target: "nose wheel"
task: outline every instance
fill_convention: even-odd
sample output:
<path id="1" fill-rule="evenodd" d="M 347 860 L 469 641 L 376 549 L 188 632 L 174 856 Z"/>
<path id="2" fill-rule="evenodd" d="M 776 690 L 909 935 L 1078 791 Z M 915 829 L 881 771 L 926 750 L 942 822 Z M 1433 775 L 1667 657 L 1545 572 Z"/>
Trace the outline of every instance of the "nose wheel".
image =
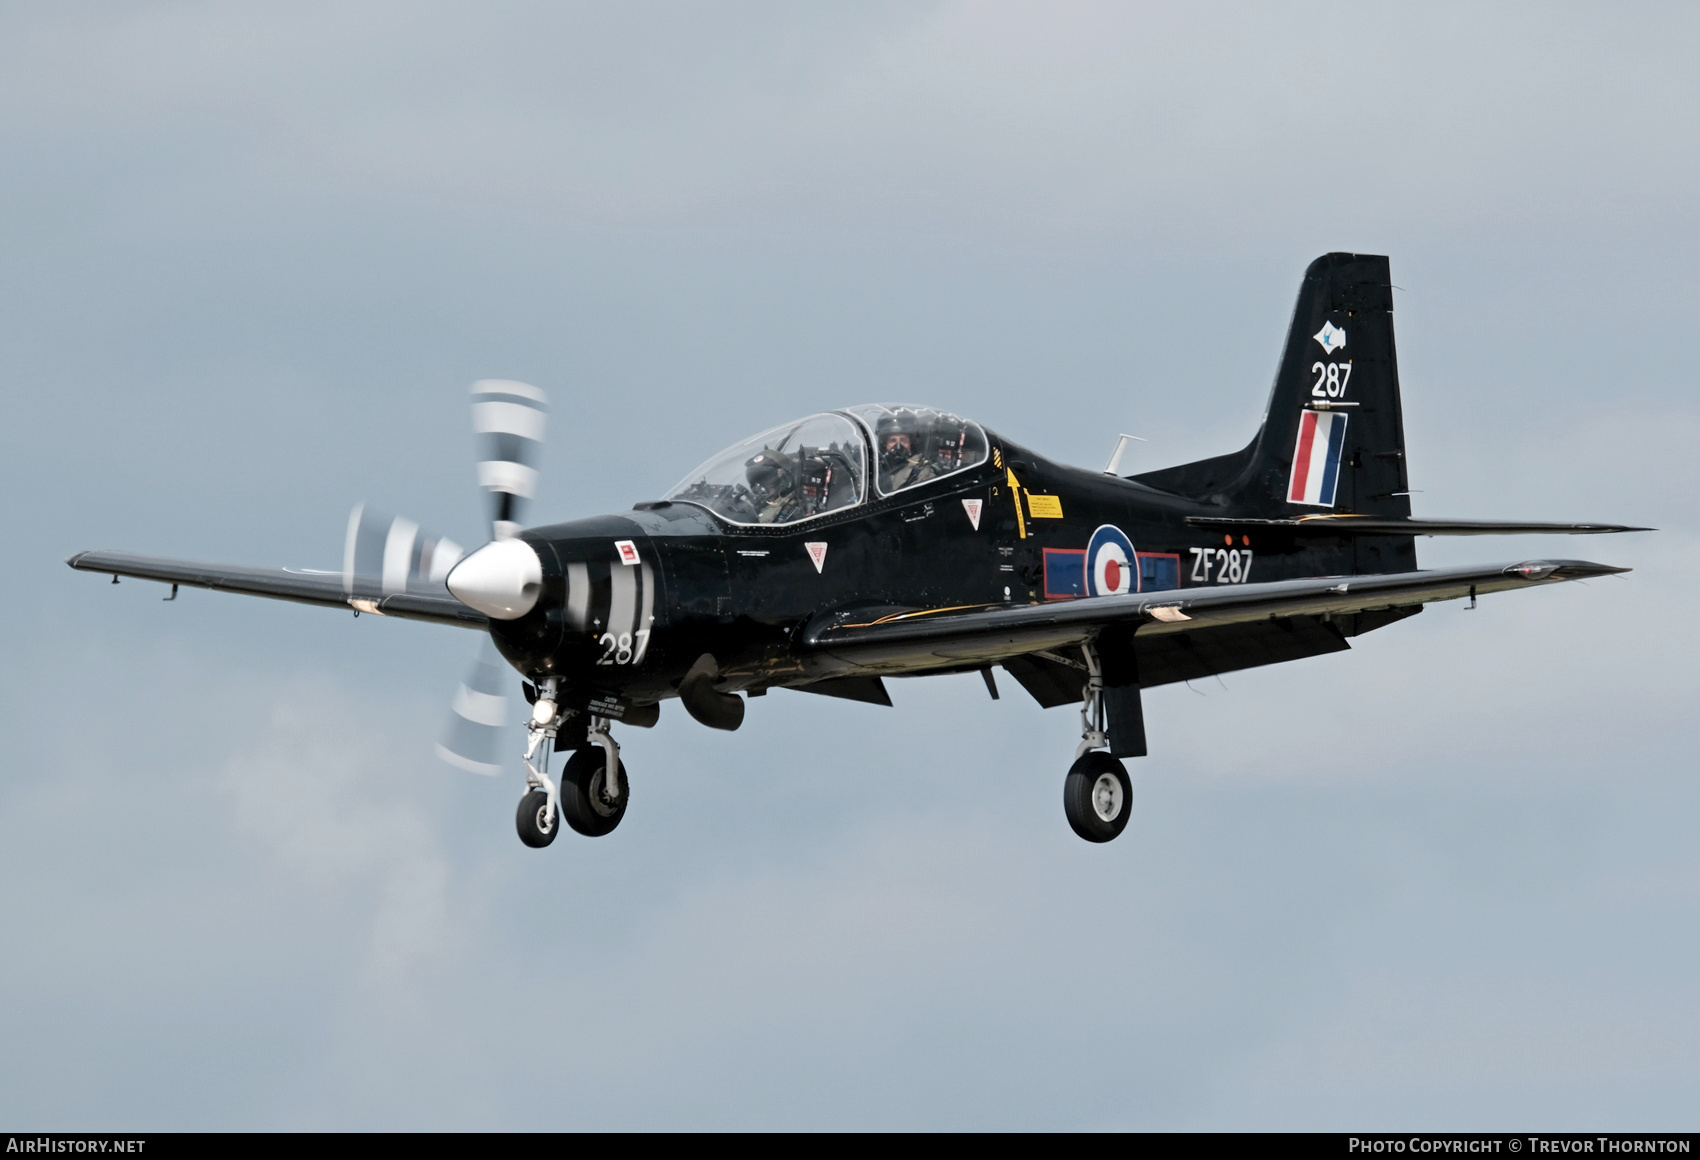
<path id="1" fill-rule="evenodd" d="M 559 830 L 559 819 L 557 813 L 551 806 L 548 794 L 542 790 L 532 790 L 522 797 L 516 815 L 516 827 L 521 841 L 531 848 L 542 848 L 552 843 Z"/>

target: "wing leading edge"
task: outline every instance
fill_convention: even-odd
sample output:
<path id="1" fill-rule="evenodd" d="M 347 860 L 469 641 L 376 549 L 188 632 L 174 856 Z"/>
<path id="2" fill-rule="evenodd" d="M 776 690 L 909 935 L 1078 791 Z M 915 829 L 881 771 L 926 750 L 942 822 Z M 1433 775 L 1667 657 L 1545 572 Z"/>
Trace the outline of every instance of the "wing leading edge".
<path id="1" fill-rule="evenodd" d="M 931 668 L 989 663 L 1083 643 L 1112 625 L 1133 628 L 1139 641 L 1178 634 L 1199 635 L 1222 628 L 1295 618 L 1374 614 L 1433 602 L 1626 572 L 1627 568 L 1573 560 L 1537 560 L 1498 565 L 1465 567 L 1376 575 L 1341 576 L 1089 598 L 1051 604 L 985 608 L 962 612 L 906 613 L 861 623 L 855 613 L 828 614 L 807 627 L 800 642 L 813 670 L 826 674 L 919 672 Z"/>
<path id="2" fill-rule="evenodd" d="M 317 605 L 346 608 L 389 616 L 485 630 L 489 622 L 483 614 L 464 605 L 445 590 L 442 594 L 405 592 L 374 596 L 370 599 L 353 597 L 345 590 L 343 574 L 201 563 L 107 551 L 84 551 L 66 560 L 72 568 L 93 572 Z"/>

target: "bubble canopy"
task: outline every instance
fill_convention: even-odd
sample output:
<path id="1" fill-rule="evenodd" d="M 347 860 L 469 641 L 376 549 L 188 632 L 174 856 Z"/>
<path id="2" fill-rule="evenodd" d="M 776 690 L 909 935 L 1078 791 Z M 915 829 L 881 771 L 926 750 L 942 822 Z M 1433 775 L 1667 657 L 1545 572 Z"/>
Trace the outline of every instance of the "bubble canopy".
<path id="1" fill-rule="evenodd" d="M 878 404 L 813 415 L 753 436 L 721 452 L 689 474 L 662 498 L 701 505 L 730 523 L 745 525 L 795 524 L 859 504 L 869 496 L 869 447 L 873 447 L 874 483 L 880 495 L 888 495 L 980 465 L 988 456 L 987 440 L 979 425 L 933 408 L 906 404 Z"/>
<path id="2" fill-rule="evenodd" d="M 866 452 L 862 434 L 855 423 L 843 414 L 821 413 L 772 429 L 736 444 L 708 460 L 662 498 L 695 503 L 736 524 L 789 524 L 859 504 L 865 496 Z"/>

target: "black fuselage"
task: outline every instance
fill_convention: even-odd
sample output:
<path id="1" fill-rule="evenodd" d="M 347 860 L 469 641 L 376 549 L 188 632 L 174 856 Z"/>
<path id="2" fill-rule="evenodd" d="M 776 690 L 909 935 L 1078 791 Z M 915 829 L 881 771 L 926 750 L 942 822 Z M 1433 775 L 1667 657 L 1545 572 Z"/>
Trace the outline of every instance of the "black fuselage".
<path id="1" fill-rule="evenodd" d="M 1130 585 L 1144 591 L 1334 574 L 1395 571 L 1415 566 L 1410 537 L 1296 538 L 1274 532 L 1253 536 L 1188 525 L 1187 517 L 1220 514 L 1221 507 L 1123 478 L 1055 464 L 993 435 L 993 457 L 976 469 L 790 526 L 748 526 L 726 523 L 698 505 L 681 501 L 641 504 L 631 512 L 538 527 L 521 533 L 543 559 L 544 590 L 536 608 L 520 620 L 492 622 L 492 633 L 504 656 L 531 679 L 558 678 L 567 703 L 649 704 L 674 694 L 682 676 L 705 652 L 718 660 L 724 689 L 756 692 L 840 675 L 828 659 L 792 647 L 817 616 L 874 619 L 906 612 L 1065 600 L 1088 594 L 1084 552 L 1096 529 L 1114 524 L 1136 547 L 1140 574 Z M 976 667 L 942 657 L 913 667 L 916 673 Z M 621 563 L 618 542 L 631 541 L 639 563 Z M 978 524 L 969 508 L 979 500 Z"/>

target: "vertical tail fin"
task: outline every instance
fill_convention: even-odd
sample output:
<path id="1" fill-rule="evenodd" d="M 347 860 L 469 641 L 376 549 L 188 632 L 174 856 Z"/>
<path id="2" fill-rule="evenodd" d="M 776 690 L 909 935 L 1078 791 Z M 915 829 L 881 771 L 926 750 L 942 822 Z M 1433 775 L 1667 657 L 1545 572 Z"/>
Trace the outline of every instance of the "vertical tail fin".
<path id="1" fill-rule="evenodd" d="M 1332 252 L 1313 261 L 1305 274 L 1262 426 L 1253 441 L 1240 452 L 1135 476 L 1135 481 L 1220 508 L 1222 515 L 1255 518 L 1290 518 L 1309 514 L 1354 513 L 1407 518 L 1410 513 L 1388 258 Z M 1379 571 L 1415 566 L 1409 537 L 1355 544 L 1349 564 L 1357 571 Z"/>
<path id="2" fill-rule="evenodd" d="M 1334 511 L 1402 517 L 1410 514 L 1388 258 L 1336 253 L 1315 260 L 1305 274 L 1264 425 L 1254 445 L 1250 476 L 1233 500 L 1241 504 L 1267 504 L 1270 514 Z"/>

